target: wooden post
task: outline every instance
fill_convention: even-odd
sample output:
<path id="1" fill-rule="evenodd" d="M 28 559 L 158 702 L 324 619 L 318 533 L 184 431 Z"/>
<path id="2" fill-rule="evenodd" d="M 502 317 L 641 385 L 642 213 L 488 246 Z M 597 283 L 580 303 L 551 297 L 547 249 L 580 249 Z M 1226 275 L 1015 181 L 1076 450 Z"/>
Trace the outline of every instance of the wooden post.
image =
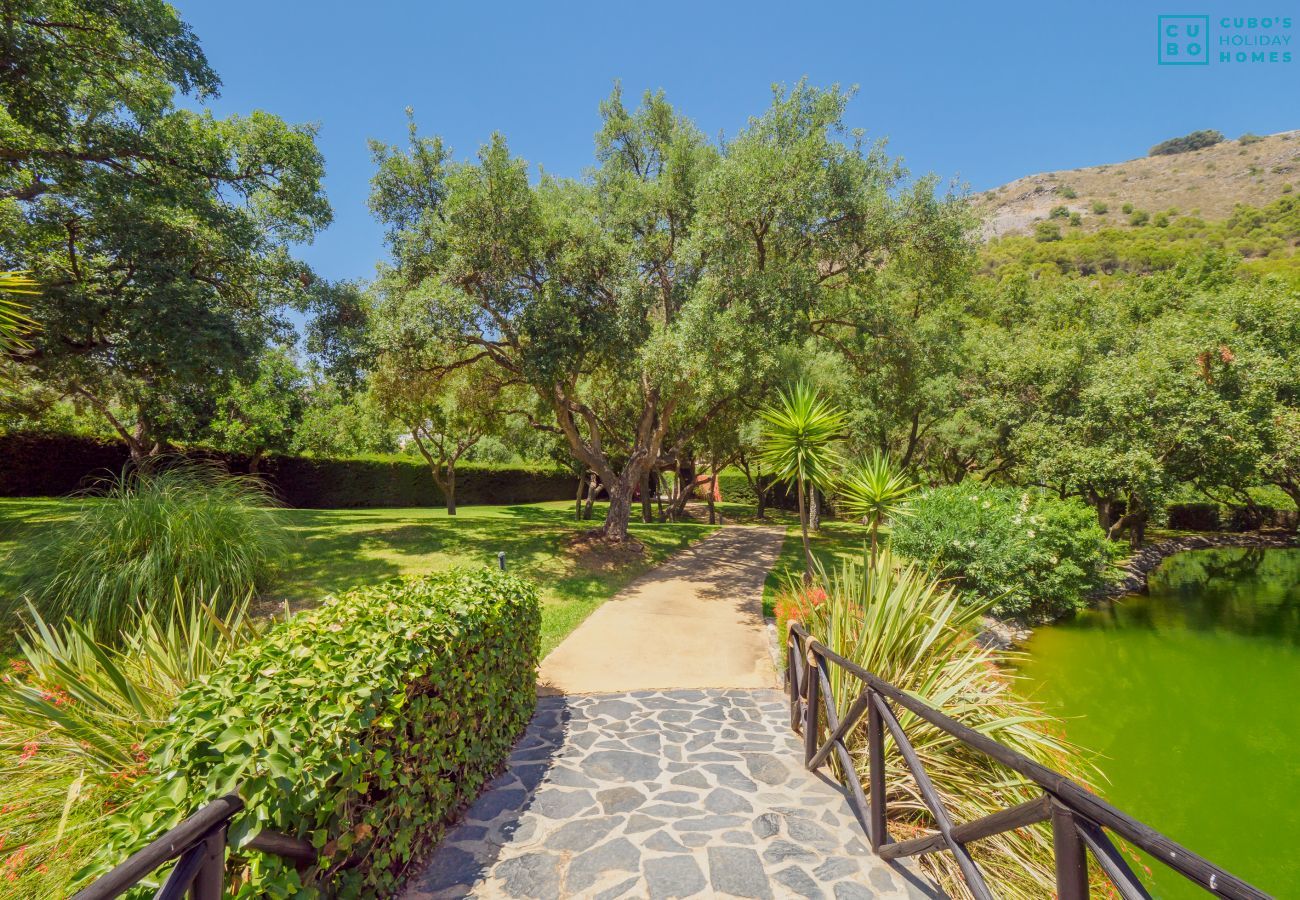
<path id="1" fill-rule="evenodd" d="M 1085 900 L 1088 896 L 1088 881 L 1086 849 L 1082 838 L 1075 824 L 1074 814 L 1066 807 L 1057 802 L 1053 802 L 1051 818 L 1055 861 L 1058 900 Z"/>
<path id="2" fill-rule="evenodd" d="M 191 887 L 191 897 L 195 900 L 222 900 L 224 893 L 224 878 L 226 835 L 226 827 L 223 825 L 208 836 L 204 842 L 204 853 L 200 868 Z"/>
<path id="3" fill-rule="evenodd" d="M 815 654 L 810 645 L 807 656 L 807 666 L 804 672 L 805 692 L 805 719 L 804 728 L 805 750 L 805 765 L 808 765 L 816 754 L 818 747 L 818 716 L 820 701 L 820 680 L 818 672 L 818 662 Z"/>
<path id="4" fill-rule="evenodd" d="M 870 794 L 869 815 L 869 838 L 873 852 L 879 851 L 880 847 L 887 842 L 885 766 L 884 753 L 884 724 L 880 712 L 873 701 L 868 704 L 868 743 Z"/>

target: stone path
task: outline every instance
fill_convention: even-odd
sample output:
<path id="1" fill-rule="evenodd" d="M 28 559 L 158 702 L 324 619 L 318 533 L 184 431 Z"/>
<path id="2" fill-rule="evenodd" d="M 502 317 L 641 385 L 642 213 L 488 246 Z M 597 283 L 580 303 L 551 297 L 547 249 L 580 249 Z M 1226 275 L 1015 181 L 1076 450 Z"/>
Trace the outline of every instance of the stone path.
<path id="1" fill-rule="evenodd" d="M 596 611 L 540 665 L 538 709 L 506 767 L 444 838 L 423 871 L 407 886 L 406 900 L 454 898 L 644 898 L 725 897 L 894 898 L 935 896 L 927 884 L 908 869 L 892 866 L 872 855 L 843 790 L 824 776 L 804 770 L 801 740 L 789 729 L 787 700 L 779 691 L 761 610 L 762 585 L 782 546 L 782 529 L 724 528 L 651 571 Z"/>
<path id="2" fill-rule="evenodd" d="M 726 527 L 681 552 L 637 580 L 598 609 L 541 663 L 539 682 L 543 694 L 569 694 L 675 688 L 770 688 L 776 683 L 762 617 L 761 597 L 766 575 L 778 557 L 784 537 L 784 528 Z"/>
<path id="3" fill-rule="evenodd" d="M 785 695 L 771 689 L 639 691 L 611 695 L 543 697 L 526 733 L 513 752 L 507 768 L 449 832 L 422 873 L 407 887 L 406 900 L 471 897 L 538 898 L 600 898 L 746 897 L 909 898 L 938 896 L 917 875 L 872 856 L 843 791 L 833 782 L 803 769 L 801 743 L 789 729 Z"/>

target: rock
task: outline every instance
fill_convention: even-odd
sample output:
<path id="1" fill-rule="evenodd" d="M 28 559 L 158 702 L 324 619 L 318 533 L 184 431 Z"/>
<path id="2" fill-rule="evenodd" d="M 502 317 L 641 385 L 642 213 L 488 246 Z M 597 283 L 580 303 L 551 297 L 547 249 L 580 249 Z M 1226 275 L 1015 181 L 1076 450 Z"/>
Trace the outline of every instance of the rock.
<path id="1" fill-rule="evenodd" d="M 696 861 L 690 856 L 671 856 L 661 858 L 647 859 L 644 864 L 644 872 L 651 900 L 663 900 L 689 897 L 705 889 L 707 882 Z"/>
<path id="2" fill-rule="evenodd" d="M 660 761 L 658 757 L 643 753 L 630 751 L 602 750 L 593 752 L 580 762 L 583 773 L 598 780 L 613 781 L 649 781 L 657 777 L 660 771 Z"/>
<path id="3" fill-rule="evenodd" d="M 600 817 L 579 819 L 566 823 L 551 834 L 544 842 L 545 848 L 565 851 L 578 852 L 586 850 L 610 834 L 622 821 L 622 817 Z"/>
<path id="4" fill-rule="evenodd" d="M 647 798 L 638 790 L 631 785 L 599 791 L 595 796 L 605 814 L 630 811 L 641 805 Z"/>
<path id="5" fill-rule="evenodd" d="M 566 879 L 565 889 L 570 892 L 581 892 L 595 884 L 604 873 L 613 870 L 636 872 L 640 863 L 640 854 L 634 845 L 625 838 L 620 837 L 587 851 L 573 858 L 569 866 Z"/>
<path id="6" fill-rule="evenodd" d="M 772 898 L 772 892 L 761 861 L 755 851 L 747 848 L 712 846 L 707 850 L 711 887 L 717 892 L 744 898 Z"/>
<path id="7" fill-rule="evenodd" d="M 790 866 L 773 875 L 774 880 L 790 891 L 796 896 L 818 900 L 826 896 L 813 879 L 804 871 L 794 866 Z"/>
<path id="8" fill-rule="evenodd" d="M 724 788 L 717 788 L 708 794 L 704 802 L 705 807 L 709 812 L 721 814 L 725 813 L 752 812 L 753 806 L 742 797 L 734 792 Z"/>
<path id="9" fill-rule="evenodd" d="M 548 790 L 537 792 L 528 810 L 550 819 L 568 819 L 593 805 L 594 801 L 591 792 L 584 790 L 569 791 Z"/>
<path id="10" fill-rule="evenodd" d="M 558 895 L 560 886 L 558 858 L 550 854 L 532 853 L 506 860 L 498 866 L 495 873 L 502 881 L 505 892 L 512 898 L 528 898 L 532 900 L 544 900 Z"/>

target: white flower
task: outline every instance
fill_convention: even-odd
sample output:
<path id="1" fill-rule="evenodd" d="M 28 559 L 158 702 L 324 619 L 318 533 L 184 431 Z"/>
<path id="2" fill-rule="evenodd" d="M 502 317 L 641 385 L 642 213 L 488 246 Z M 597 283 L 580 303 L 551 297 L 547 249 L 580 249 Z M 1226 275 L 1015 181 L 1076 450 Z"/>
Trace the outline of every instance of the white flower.
<path id="1" fill-rule="evenodd" d="M 1035 531 L 1031 529 L 1026 532 L 1028 537 L 1031 538 L 1035 537 Z"/>

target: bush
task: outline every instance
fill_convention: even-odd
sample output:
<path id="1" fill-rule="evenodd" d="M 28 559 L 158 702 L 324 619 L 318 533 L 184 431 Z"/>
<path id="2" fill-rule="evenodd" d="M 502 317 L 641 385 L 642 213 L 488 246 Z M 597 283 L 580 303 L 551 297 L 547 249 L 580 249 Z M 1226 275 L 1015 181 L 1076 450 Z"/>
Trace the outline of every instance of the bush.
<path id="1" fill-rule="evenodd" d="M 1136 227 L 1144 225 L 1148 223 L 1150 219 L 1150 214 L 1142 210 L 1137 210 L 1130 215 L 1128 220 L 1130 225 Z"/>
<path id="2" fill-rule="evenodd" d="M 230 870 L 236 874 L 238 897 L 394 895 L 408 866 L 430 852 L 447 822 L 500 767 L 533 711 L 541 609 L 536 588 L 511 574 L 484 569 L 452 571 L 350 591 L 282 624 L 215 673 L 182 693 L 169 723 L 149 740 L 148 790 L 116 818 L 96 869 L 111 867 L 209 801 L 238 787 L 248 807 L 232 822 Z M 239 849 L 264 828 L 306 839 L 318 849 L 318 863 L 300 872 L 279 857 Z"/>
<path id="3" fill-rule="evenodd" d="M 1098 781 L 1095 767 L 1061 736 L 1061 723 L 1036 704 L 1020 698 L 1004 671 L 1016 662 L 1016 654 L 1000 654 L 980 647 L 975 638 L 983 608 L 960 603 L 948 587 L 915 565 L 904 565 L 887 551 L 873 565 L 845 564 L 823 584 L 806 588 L 792 583 L 783 601 L 789 618 L 800 620 L 811 635 L 837 653 L 935 707 L 983 735 L 1085 784 Z M 973 821 L 1040 796 L 1043 792 L 992 760 L 910 714 L 901 711 L 900 722 L 942 802 L 957 821 Z M 969 846 L 989 882 L 998 885 L 998 897 L 1050 897 L 1055 887 L 1050 829 L 1039 825 L 1004 832 Z M 938 830 L 895 742 L 884 742 L 888 820 L 891 836 L 898 841 Z M 953 897 L 969 896 L 952 854 L 934 852 L 917 861 Z M 870 781 L 865 718 L 846 737 L 865 789 Z M 842 705 L 859 692 L 861 683 L 834 665 L 827 673 Z"/>
<path id="4" fill-rule="evenodd" d="M 1074 227 L 1082 226 L 1082 218 L 1081 214 L 1077 212 L 1074 212 L 1069 215 L 1069 224 Z"/>
<path id="5" fill-rule="evenodd" d="M 1121 208 L 1122 213 L 1126 215 L 1130 214 L 1134 212 L 1134 205 L 1131 203 L 1124 203 Z"/>
<path id="6" fill-rule="evenodd" d="M 90 625 L 99 635 L 114 636 L 143 609 L 172 599 L 202 597 L 218 589 L 227 605 L 262 586 L 283 546 L 283 527 L 259 481 L 226 475 L 210 466 L 179 462 L 150 472 L 127 472 L 106 482 L 98 493 L 86 496 L 73 517 L 49 524 L 11 552 L 5 564 L 20 574 L 18 589 L 46 619 L 57 622 L 67 618 Z M 0 614 L 15 615 L 18 600 L 0 604 Z"/>
<path id="7" fill-rule="evenodd" d="M 1152 156 L 1161 155 L 1171 155 L 1193 151 L 1216 145 L 1224 141 L 1225 137 L 1222 133 L 1216 130 L 1199 130 L 1181 137 L 1170 139 L 1153 146 L 1148 153 Z"/>
<path id="8" fill-rule="evenodd" d="M 1048 222 L 1038 222 L 1035 226 L 1034 240 L 1038 242 L 1050 242 L 1062 240 L 1062 236 L 1058 225 Z"/>
<path id="9" fill-rule="evenodd" d="M 241 601 L 223 618 L 211 613 L 214 597 L 190 599 L 175 598 L 174 608 L 188 613 L 149 612 L 108 646 L 80 623 L 50 624 L 35 616 L 24 636 L 18 636 L 19 654 L 0 682 L 0 811 L 4 811 L 0 860 L 0 898 L 67 897 L 80 887 L 75 876 L 87 859 L 102 846 L 104 826 L 112 810 L 134 801 L 141 788 L 136 779 L 143 770 L 140 748 L 151 729 L 163 725 L 182 689 L 221 665 L 231 654 L 260 637 L 266 627 L 247 616 L 248 600 Z"/>
<path id="10" fill-rule="evenodd" d="M 1102 201 L 1098 200 L 1092 203 L 1091 208 L 1095 215 L 1104 215 L 1108 213 L 1109 209 L 1108 204 Z"/>
<path id="11" fill-rule="evenodd" d="M 974 604 L 991 603 L 994 614 L 1038 619 L 1058 616 L 1081 607 L 1088 593 L 1100 586 L 1111 549 L 1092 509 L 1079 501 L 1059 499 L 1032 491 L 979 485 L 959 485 L 933 489 L 914 503 L 914 515 L 895 524 L 892 547 L 902 554 L 937 567 L 944 575 L 955 578 L 967 602 Z"/>
<path id="12" fill-rule="evenodd" d="M 1049 218 L 1054 219 L 1068 219 L 1070 212 L 1069 208 L 1063 204 L 1050 209 Z"/>
<path id="13" fill-rule="evenodd" d="M 1248 145 L 1260 142 L 1264 140 L 1264 137 L 1257 134 L 1248 132 L 1240 136 L 1239 141 L 1240 145 Z"/>
<path id="14" fill-rule="evenodd" d="M 1074 199 L 1078 196 L 1077 191 L 1068 185 L 1065 185 L 1060 188 L 1059 192 L 1062 197 L 1066 199 Z"/>
<path id="15" fill-rule="evenodd" d="M 272 456 L 262 460 L 258 474 L 281 503 L 298 508 L 423 507 L 444 505 L 445 498 L 435 485 L 424 461 L 397 456 L 342 459 Z M 80 490 L 88 478 L 123 469 L 130 457 L 124 444 L 70 435 L 20 432 L 0 436 L 0 456 L 7 464 L 0 469 L 0 497 L 55 496 Z M 572 476 L 547 466 L 468 463 L 457 466 L 457 498 L 459 505 L 532 503 L 541 501 L 572 499 L 577 483 Z M 248 472 L 250 457 L 195 448 L 186 452 L 189 457 L 218 464 L 235 473 Z"/>

